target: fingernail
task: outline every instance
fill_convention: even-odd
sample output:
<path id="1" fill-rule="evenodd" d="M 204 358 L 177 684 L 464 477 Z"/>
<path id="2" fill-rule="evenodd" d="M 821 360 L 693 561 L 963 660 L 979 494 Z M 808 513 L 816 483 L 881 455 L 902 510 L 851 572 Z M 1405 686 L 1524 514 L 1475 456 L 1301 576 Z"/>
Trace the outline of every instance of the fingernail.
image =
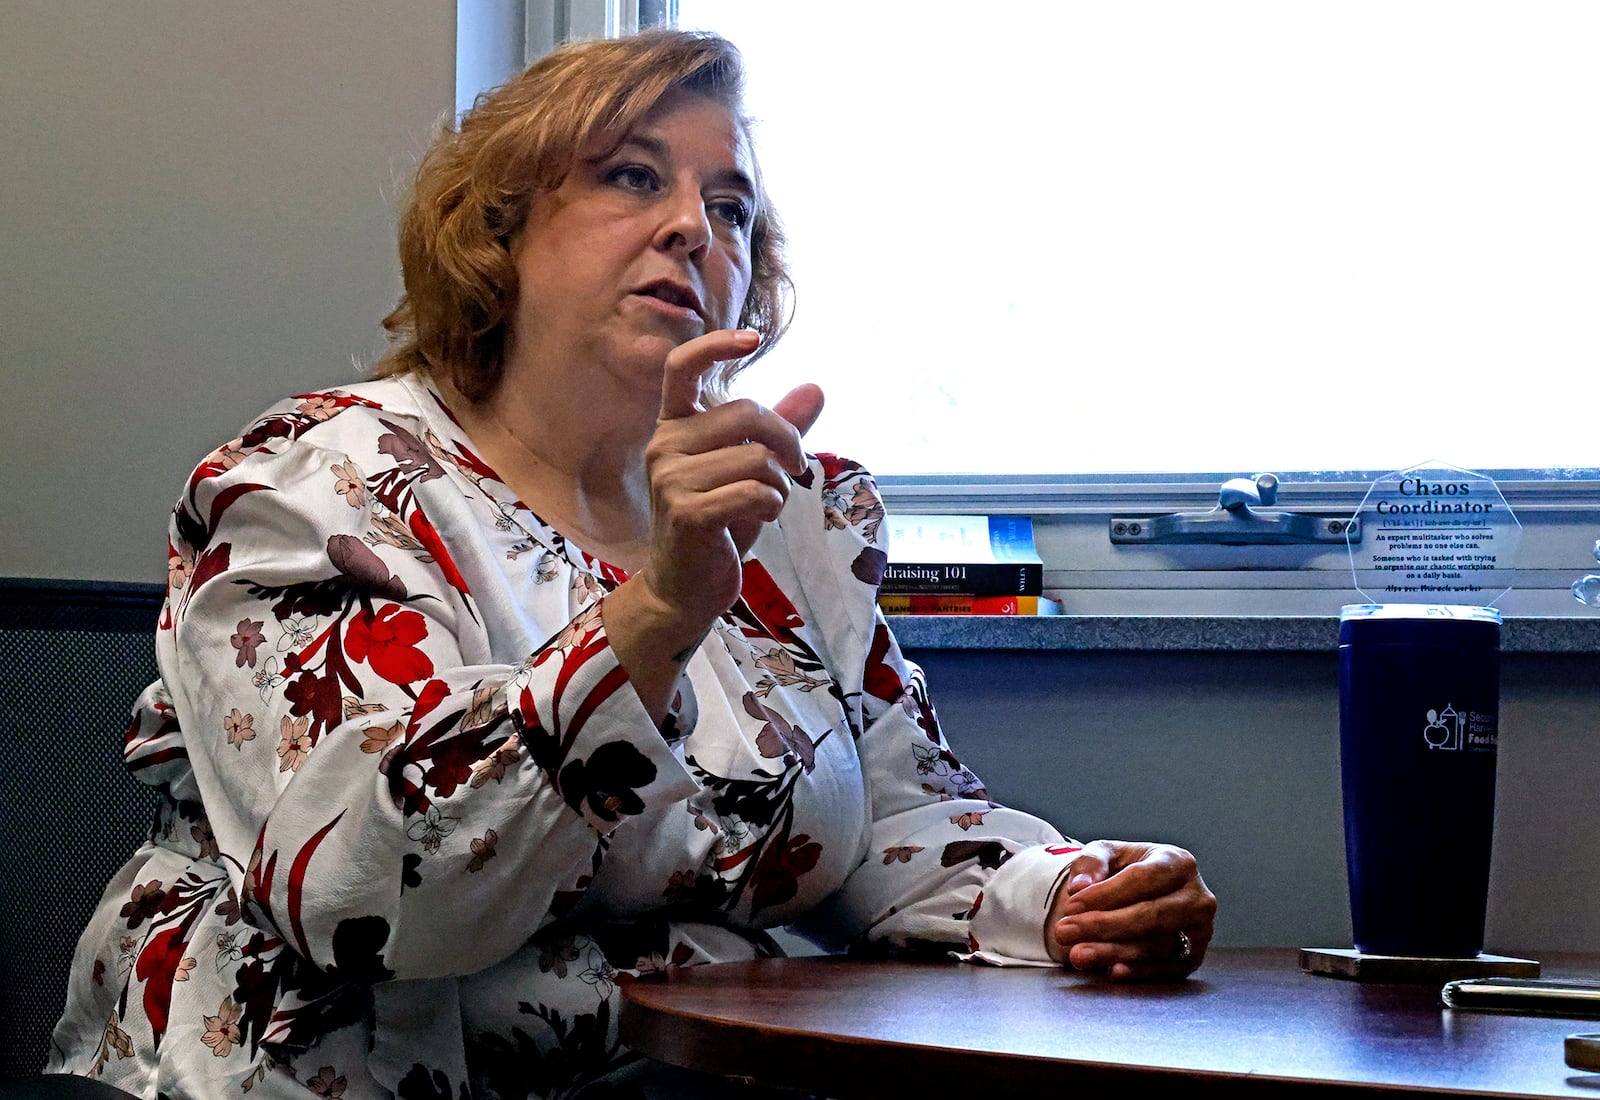
<path id="1" fill-rule="evenodd" d="M 1087 874 L 1081 873 L 1072 877 L 1067 884 L 1067 888 L 1069 895 L 1093 884 L 1093 879 Z"/>
<path id="2" fill-rule="evenodd" d="M 1062 907 L 1062 917 L 1068 917 L 1075 916 L 1087 911 L 1087 905 L 1078 901 L 1070 901 Z"/>
<path id="3" fill-rule="evenodd" d="M 1058 942 L 1076 941 L 1082 938 L 1081 926 L 1068 920 L 1064 919 L 1057 922 L 1055 933 Z"/>

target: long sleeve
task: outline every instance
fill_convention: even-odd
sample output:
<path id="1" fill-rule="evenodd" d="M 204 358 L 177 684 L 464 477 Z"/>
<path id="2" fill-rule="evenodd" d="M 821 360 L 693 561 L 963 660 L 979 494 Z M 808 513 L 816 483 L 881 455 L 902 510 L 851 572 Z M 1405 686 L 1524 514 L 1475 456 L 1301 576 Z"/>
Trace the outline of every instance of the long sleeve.
<path id="1" fill-rule="evenodd" d="M 452 554 L 474 553 L 472 520 L 437 448 L 378 412 L 319 399 L 260 422 L 198 470 L 174 519 L 169 609 L 157 647 L 190 762 L 221 852 L 248 862 L 243 885 L 254 923 L 273 929 L 288 947 L 338 981 L 419 978 L 476 972 L 503 958 L 579 898 L 604 857 L 608 837 L 648 808 L 682 799 L 695 786 L 644 711 L 606 641 L 597 585 L 517 664 L 495 663 L 479 606 Z"/>
<path id="2" fill-rule="evenodd" d="M 921 670 L 903 656 L 874 599 L 886 557 L 882 502 L 871 475 L 852 462 L 819 455 L 825 538 L 816 555 L 802 555 L 820 566 L 801 571 L 814 607 L 828 601 L 839 609 L 828 647 L 853 667 L 835 669 L 861 704 L 857 744 L 869 807 L 865 856 L 828 903 L 798 925 L 806 934 L 830 947 L 863 946 L 886 950 L 955 952 L 985 962 L 1051 964 L 1044 942 L 1044 918 L 1060 876 L 1078 846 L 1045 821 L 995 802 L 976 775 L 961 764 L 942 732 Z"/>

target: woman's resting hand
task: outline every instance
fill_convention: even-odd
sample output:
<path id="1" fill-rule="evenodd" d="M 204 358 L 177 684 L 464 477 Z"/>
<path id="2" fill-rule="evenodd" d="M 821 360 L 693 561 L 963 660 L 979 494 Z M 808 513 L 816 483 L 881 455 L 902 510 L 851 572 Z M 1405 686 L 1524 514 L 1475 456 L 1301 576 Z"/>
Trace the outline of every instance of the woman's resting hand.
<path id="1" fill-rule="evenodd" d="M 1071 864 L 1063 885 L 1057 891 L 1046 922 L 1046 943 L 1053 958 L 1081 970 L 1105 972 L 1113 980 L 1174 980 L 1184 977 L 1200 965 L 1212 936 L 1217 900 L 1201 879 L 1194 857 L 1187 851 L 1170 845 L 1099 840 L 1087 845 Z"/>

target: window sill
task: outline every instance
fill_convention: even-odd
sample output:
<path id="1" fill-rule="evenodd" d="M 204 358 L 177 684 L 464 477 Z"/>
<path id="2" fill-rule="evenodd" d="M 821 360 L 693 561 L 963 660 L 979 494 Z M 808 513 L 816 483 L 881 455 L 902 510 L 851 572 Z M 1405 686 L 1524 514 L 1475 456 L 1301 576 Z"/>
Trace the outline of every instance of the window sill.
<path id="1" fill-rule="evenodd" d="M 907 650 L 984 650 L 1178 652 L 1334 652 L 1337 648 L 1338 616 L 1249 615 L 1074 615 L 1031 617 L 983 616 L 895 616 L 887 617 L 900 645 Z M 1550 655 L 1600 653 L 1600 616 L 1574 617 L 1510 617 L 1502 629 L 1502 652 Z"/>

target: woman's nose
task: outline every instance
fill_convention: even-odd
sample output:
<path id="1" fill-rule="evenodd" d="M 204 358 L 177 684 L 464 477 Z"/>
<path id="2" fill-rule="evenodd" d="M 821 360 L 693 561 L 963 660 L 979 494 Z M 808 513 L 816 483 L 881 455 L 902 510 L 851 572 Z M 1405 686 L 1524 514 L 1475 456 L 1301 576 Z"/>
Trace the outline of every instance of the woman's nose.
<path id="1" fill-rule="evenodd" d="M 663 203 L 663 217 L 656 236 L 656 246 L 668 250 L 680 249 L 691 254 L 705 249 L 710 243 L 712 232 L 704 205 L 698 193 L 681 189 L 667 196 Z"/>

